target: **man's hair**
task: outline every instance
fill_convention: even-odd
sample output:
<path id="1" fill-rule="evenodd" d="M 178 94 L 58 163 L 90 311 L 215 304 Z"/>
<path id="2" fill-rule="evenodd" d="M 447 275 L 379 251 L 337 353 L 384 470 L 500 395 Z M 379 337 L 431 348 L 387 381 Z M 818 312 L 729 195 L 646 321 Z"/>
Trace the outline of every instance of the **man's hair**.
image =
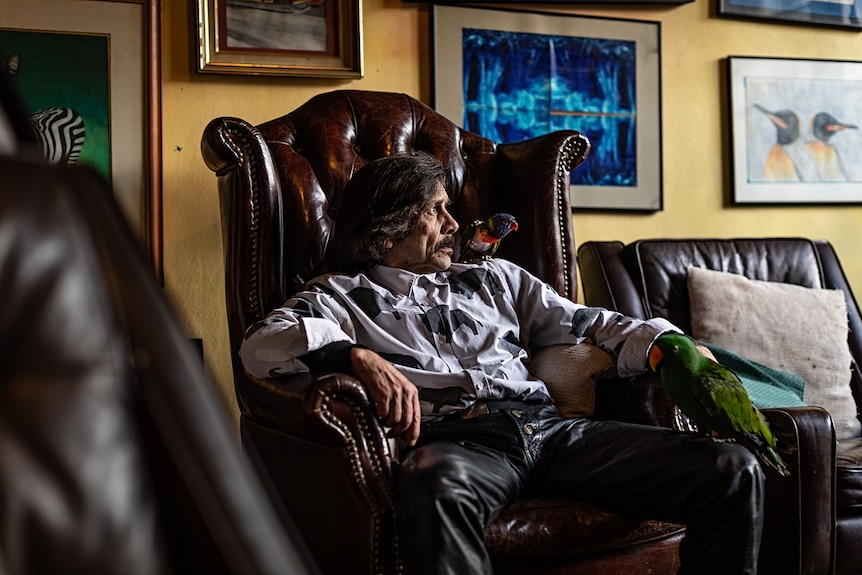
<path id="1" fill-rule="evenodd" d="M 429 153 L 419 152 L 413 155 L 397 155 L 379 158 L 362 167 L 345 186 L 337 213 L 333 236 L 329 246 L 330 270 L 351 273 L 368 270 L 382 263 L 386 251 L 383 245 L 386 239 L 397 242 L 407 237 L 415 226 L 422 211 L 431 204 L 436 195 L 438 183 L 445 182 L 445 171 L 439 161 Z"/>

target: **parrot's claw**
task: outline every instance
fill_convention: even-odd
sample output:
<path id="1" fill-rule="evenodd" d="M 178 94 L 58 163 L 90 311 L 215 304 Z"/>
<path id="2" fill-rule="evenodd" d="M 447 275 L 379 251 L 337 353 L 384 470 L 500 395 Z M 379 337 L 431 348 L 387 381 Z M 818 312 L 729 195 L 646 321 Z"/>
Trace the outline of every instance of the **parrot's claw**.
<path id="1" fill-rule="evenodd" d="M 725 438 L 713 437 L 712 440 L 717 443 L 724 443 L 735 442 L 735 440 L 731 438 Z"/>

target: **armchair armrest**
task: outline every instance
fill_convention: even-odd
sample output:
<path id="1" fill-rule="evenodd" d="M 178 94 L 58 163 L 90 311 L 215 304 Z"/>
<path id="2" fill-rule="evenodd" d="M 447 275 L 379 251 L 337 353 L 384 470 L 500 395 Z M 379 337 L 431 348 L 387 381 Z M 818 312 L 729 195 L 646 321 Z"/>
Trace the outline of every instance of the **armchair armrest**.
<path id="1" fill-rule="evenodd" d="M 244 409 L 243 413 L 258 423 L 321 445 L 333 447 L 347 445 L 362 435 L 362 444 L 368 444 L 370 449 L 379 449 L 381 456 L 391 461 L 392 457 L 386 436 L 376 417 L 374 409 L 362 384 L 352 376 L 341 373 L 327 373 L 316 375 L 307 372 L 269 379 L 261 379 L 246 374 L 239 386 L 238 393 L 242 396 Z"/>
<path id="2" fill-rule="evenodd" d="M 764 409 L 763 412 L 778 442 L 778 451 L 792 473 L 789 477 L 781 477 L 772 471 L 767 471 L 766 506 L 760 564 L 766 573 L 829 573 L 835 534 L 835 477 L 834 468 L 836 441 L 833 424 L 828 412 L 819 407 L 799 407 L 793 408 Z"/>
<path id="3" fill-rule="evenodd" d="M 379 423 L 364 388 L 357 379 L 344 374 L 332 373 L 316 376 L 301 374 L 265 380 L 246 375 L 239 390 L 244 408 L 241 423 L 243 446 L 306 539 L 306 543 L 319 562 L 322 572 L 397 573 L 397 552 L 389 542 L 395 540 L 392 467 L 396 464 L 383 429 Z M 340 529 L 332 529 L 331 521 L 338 519 Z"/>

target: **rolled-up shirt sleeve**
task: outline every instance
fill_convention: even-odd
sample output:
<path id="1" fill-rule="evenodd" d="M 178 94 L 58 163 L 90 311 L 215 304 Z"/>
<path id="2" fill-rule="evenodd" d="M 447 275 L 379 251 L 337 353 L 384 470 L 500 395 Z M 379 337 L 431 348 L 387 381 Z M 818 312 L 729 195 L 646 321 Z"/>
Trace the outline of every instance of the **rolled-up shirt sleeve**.
<path id="1" fill-rule="evenodd" d="M 336 302 L 324 294 L 316 293 L 303 293 L 276 309 L 264 319 L 252 325 L 245 334 L 239 353 L 246 371 L 254 376 L 263 378 L 286 374 L 310 371 L 309 366 L 301 360 L 302 356 L 336 342 L 355 343 L 351 325 L 347 312 L 341 314 Z"/>
<path id="2" fill-rule="evenodd" d="M 622 322 L 623 326 L 624 339 L 621 346 L 617 337 L 612 336 L 607 339 L 602 338 L 603 326 L 596 326 L 594 337 L 598 345 L 608 351 L 616 353 L 616 359 L 617 373 L 622 377 L 630 377 L 642 373 L 646 370 L 648 354 L 656 338 L 665 333 L 683 333 L 678 328 L 668 321 L 662 318 L 655 318 L 645 321 L 618 315 L 616 322 Z"/>

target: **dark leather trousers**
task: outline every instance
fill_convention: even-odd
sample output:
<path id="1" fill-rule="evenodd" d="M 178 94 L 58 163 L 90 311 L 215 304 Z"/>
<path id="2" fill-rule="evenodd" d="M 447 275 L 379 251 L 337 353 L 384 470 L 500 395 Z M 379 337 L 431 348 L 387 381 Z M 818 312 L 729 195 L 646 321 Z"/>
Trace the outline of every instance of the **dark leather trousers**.
<path id="1" fill-rule="evenodd" d="M 745 447 L 663 428 L 614 422 L 561 418 L 552 405 L 531 406 L 509 402 L 490 402 L 492 413 L 466 418 L 449 416 L 425 423 L 417 446 L 404 455 L 398 474 L 396 501 L 400 543 L 408 574 L 489 574 L 493 571 L 484 544 L 484 529 L 508 503 L 522 497 L 569 497 L 598 504 L 619 512 L 686 524 L 687 528 L 680 550 L 681 574 L 704 575 L 755 574 L 762 527 L 764 476 L 756 459 Z"/>

